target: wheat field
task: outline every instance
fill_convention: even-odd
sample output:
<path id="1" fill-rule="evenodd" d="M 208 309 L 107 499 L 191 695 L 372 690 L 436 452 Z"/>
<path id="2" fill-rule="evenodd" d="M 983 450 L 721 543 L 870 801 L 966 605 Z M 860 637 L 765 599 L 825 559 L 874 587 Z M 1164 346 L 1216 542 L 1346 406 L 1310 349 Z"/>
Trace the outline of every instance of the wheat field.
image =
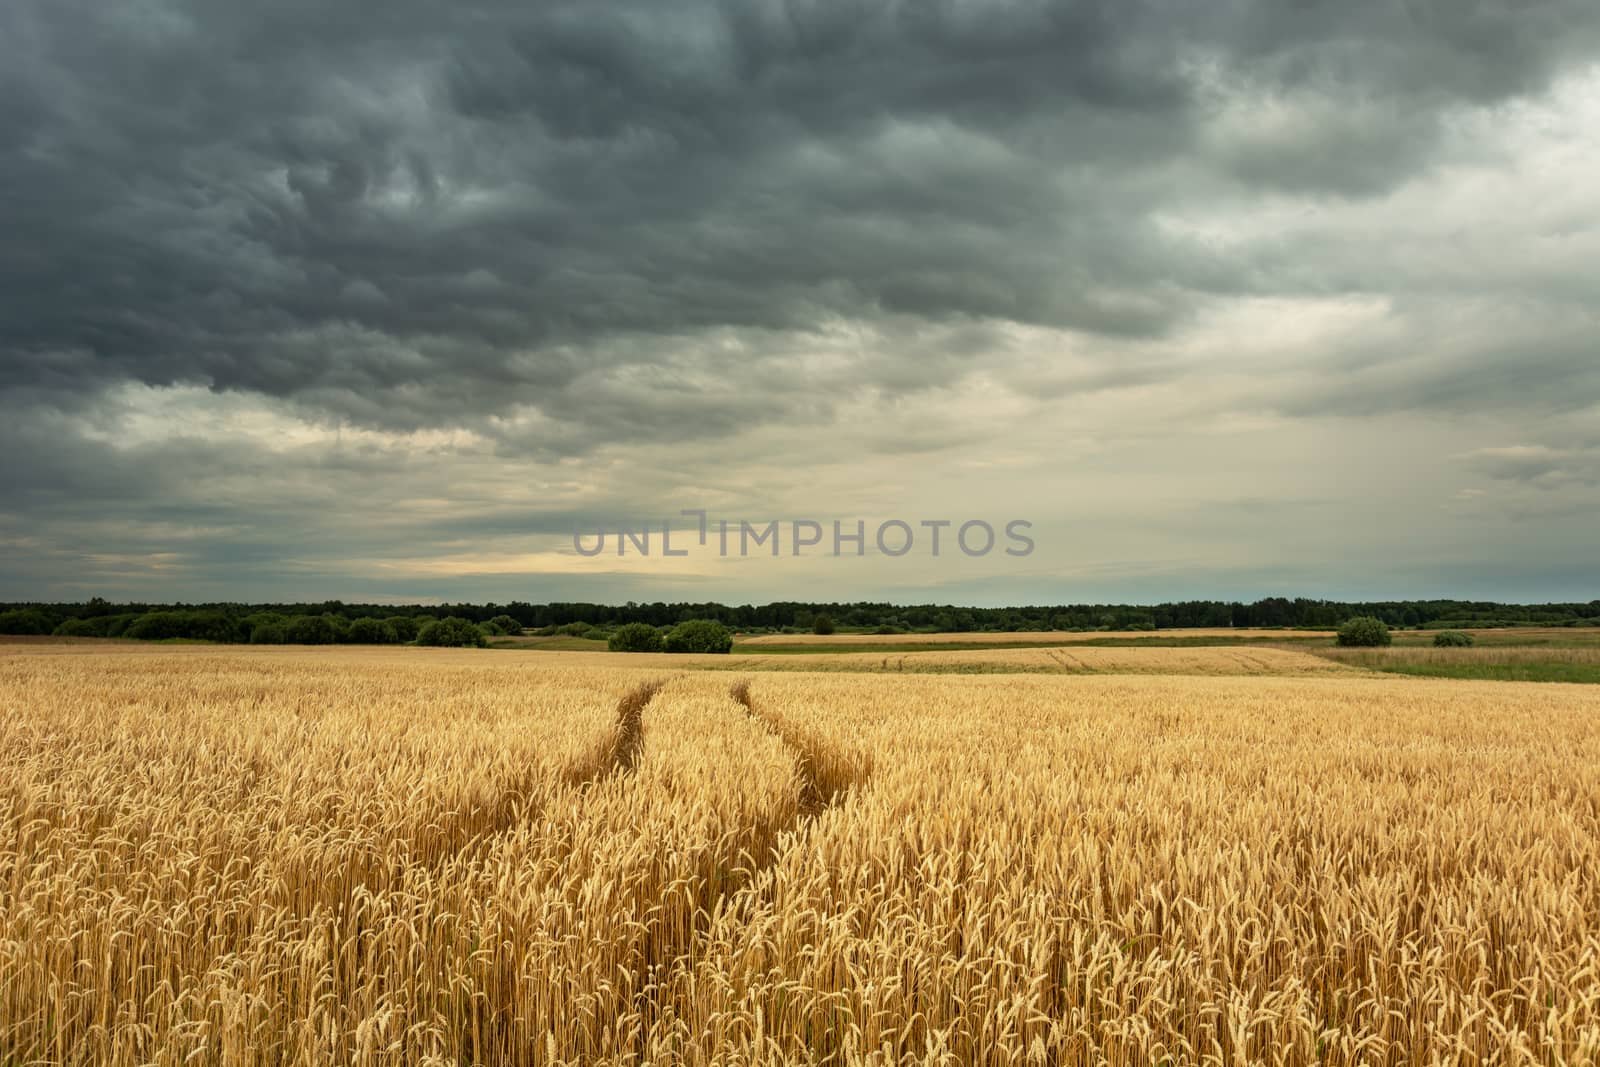
<path id="1" fill-rule="evenodd" d="M 1505 666 L 1543 663 L 1594 667 L 1600 664 L 1600 647 L 1555 648 L 1539 647 L 1510 647 L 1489 645 L 1466 648 L 1400 647 L 1374 648 L 1339 648 L 1319 649 L 1317 654 L 1330 660 L 1361 667 L 1383 667 L 1393 665 L 1451 665 L 1464 663 L 1488 666 Z"/>
<path id="2" fill-rule="evenodd" d="M 1196 627 L 1179 630 L 1145 631 L 990 631 L 892 634 L 846 633 L 823 635 L 808 633 L 784 634 L 762 634 L 740 637 L 740 644 L 752 646 L 776 646 L 810 645 L 847 647 L 858 644 L 874 645 L 979 644 L 1031 644 L 1058 645 L 1115 639 L 1120 641 L 1171 640 L 1175 635 L 1187 639 L 1216 639 L 1242 643 L 1280 641 L 1296 639 L 1327 639 L 1332 635 L 1326 630 L 1213 627 L 1207 628 Z"/>
<path id="3" fill-rule="evenodd" d="M 685 666 L 736 671 L 778 671 L 894 673 L 989 673 L 1217 675 L 1292 675 L 1342 673 L 1350 668 L 1318 655 L 1282 648 L 1213 646 L 1209 647 L 1085 647 L 962 649 L 907 652 L 833 652 L 768 655 L 682 657 Z"/>
<path id="4" fill-rule="evenodd" d="M 1322 673 L 1201 671 L 1190 657 L 1232 649 L 1163 649 L 1177 674 L 703 672 L 691 660 L 449 650 L 139 649 L 24 646 L 0 654 L 0 1064 L 1276 1064 L 1593 1063 L 1600 1058 L 1600 689 L 1375 676 L 1335 666 Z"/>

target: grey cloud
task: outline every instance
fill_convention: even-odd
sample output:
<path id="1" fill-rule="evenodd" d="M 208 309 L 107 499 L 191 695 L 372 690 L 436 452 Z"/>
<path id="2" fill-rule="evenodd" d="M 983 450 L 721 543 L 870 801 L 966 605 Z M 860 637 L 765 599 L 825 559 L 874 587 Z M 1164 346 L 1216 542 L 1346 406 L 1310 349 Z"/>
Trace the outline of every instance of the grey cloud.
<path id="1" fill-rule="evenodd" d="M 1256 109 L 1219 123 L 1203 151 L 1221 169 L 1249 189 L 1356 197 L 1382 194 L 1404 175 L 1422 170 L 1437 147 L 1436 115 L 1428 111 L 1397 107 L 1392 98 L 1374 102 L 1318 91 L 1281 95 L 1272 86 L 1261 86 L 1252 102 Z"/>
<path id="2" fill-rule="evenodd" d="M 388 4 L 380 14 L 354 4 L 124 6 L 26 0 L 2 13 L 7 96 L 0 174 L 8 239 L 0 255 L 0 385 L 93 390 L 118 379 L 261 392 L 369 426 L 452 426 L 520 404 L 577 416 L 586 397 L 598 425 L 629 422 L 613 394 L 587 385 L 616 337 L 694 340 L 710 329 L 805 331 L 828 319 L 1023 322 L 1118 336 L 1159 336 L 1182 322 L 1218 277 L 1242 270 L 1155 231 L 1147 216 L 1173 194 L 1210 119 L 1197 56 L 1291 108 L 1279 133 L 1222 142 L 1216 165 L 1247 185 L 1371 192 L 1426 163 L 1420 144 L 1441 108 L 1537 89 L 1579 53 L 1600 21 L 1588 4 L 1358 4 L 964 3 Z M 1347 123 L 1331 133 L 1316 118 L 1371 93 L 1410 117 Z M 891 389 L 918 362 L 910 353 L 871 367 Z"/>
<path id="3" fill-rule="evenodd" d="M 1600 363 L 1596 363 L 1593 333 L 1573 333 L 1554 325 L 1522 324 L 1500 327 L 1506 332 L 1467 339 L 1457 336 L 1445 343 L 1426 329 L 1429 317 L 1422 317 L 1408 336 L 1367 352 L 1369 361 L 1351 370 L 1331 360 L 1312 383 L 1291 392 L 1284 409 L 1300 415 L 1325 414 L 1366 415 L 1400 411 L 1442 411 L 1451 412 L 1518 411 L 1533 415 L 1572 414 L 1600 402 Z"/>
<path id="4" fill-rule="evenodd" d="M 1600 445 L 1583 448 L 1557 448 L 1541 444 L 1497 446 L 1479 449 L 1465 457 L 1470 468 L 1493 480 L 1528 485 L 1536 488 L 1569 490 L 1586 486 L 1600 486 Z"/>
<path id="5" fill-rule="evenodd" d="M 1539 89 L 1553 65 L 1592 54 L 1597 28 L 1592 7 L 1581 0 L 1534 0 L 1528 3 L 1457 3 L 1452 0 L 1401 0 L 1391 3 L 1340 3 L 1335 0 L 1313 0 L 1295 4 L 1237 3 L 1205 6 L 1213 19 L 1224 18 L 1238 28 L 1238 54 L 1284 82 L 1359 86 L 1373 91 L 1418 99 L 1461 98 L 1484 102 Z M 1252 17 L 1237 19 L 1245 8 Z"/>
<path id="6" fill-rule="evenodd" d="M 1287 414 L 1300 430 L 1323 416 L 1502 416 L 1483 441 L 1449 439 L 1450 469 L 1517 501 L 1596 485 L 1595 442 L 1580 431 L 1600 400 L 1592 203 L 1580 199 L 1525 226 L 1515 202 L 1486 220 L 1449 208 L 1414 232 L 1385 199 L 1463 159 L 1458 118 L 1536 96 L 1600 58 L 1600 11 L 1588 0 L 1237 0 L 1201 4 L 1164 0 L 645 0 L 600 4 L 510 0 L 327 2 L 12 0 L 0 15 L 0 537 L 18 546 L 0 581 L 163 585 L 167 561 L 207 591 L 301 581 L 292 595 L 321 595 L 346 561 L 427 558 L 490 542 L 507 552 L 586 526 L 704 503 L 756 513 L 888 506 L 898 481 L 932 480 L 921 492 L 1043 500 L 1066 490 L 1086 443 L 1111 478 L 1121 435 L 1172 442 L 1166 456 L 1127 462 L 1131 497 L 1166 463 L 1203 483 L 1226 445 L 1183 437 L 1181 422 L 1228 433 L 1224 412 Z M 1307 303 L 1347 296 L 1386 304 L 1379 319 L 1267 349 L 1250 337 L 1218 341 L 1211 323 L 1258 298 Z M 1294 507 L 1268 515 L 1240 504 L 1241 489 L 1191 522 L 1227 546 L 1242 515 L 1303 539 Z M 1196 549 L 1194 589 L 1279 591 L 1308 572 L 1277 563 L 1206 579 Z M 1170 554 L 1177 528 L 1118 512 L 1104 541 Z M 170 409 L 199 420 L 190 430 L 133 433 L 168 410 L 137 387 L 203 386 Z M 482 577 L 406 579 L 420 596 L 494 588 Z M 1136 566 L 1103 585 L 1171 595 L 1172 573 L 1140 578 Z M 562 579 L 563 596 L 631 588 L 624 577 Z M 1260 220 L 1321 213 L 1327 223 L 1261 231 Z M 1551 534 L 1556 563 L 1587 550 Z M 1177 224 L 1213 210 L 1212 235 Z M 379 589 L 381 578 L 351 576 L 341 589 Z"/>
<path id="7" fill-rule="evenodd" d="M 1562 472 L 1561 463 L 1565 454 L 1544 446 L 1506 446 L 1477 450 L 1468 457 L 1474 467 L 1492 478 L 1521 481 L 1537 481 Z"/>

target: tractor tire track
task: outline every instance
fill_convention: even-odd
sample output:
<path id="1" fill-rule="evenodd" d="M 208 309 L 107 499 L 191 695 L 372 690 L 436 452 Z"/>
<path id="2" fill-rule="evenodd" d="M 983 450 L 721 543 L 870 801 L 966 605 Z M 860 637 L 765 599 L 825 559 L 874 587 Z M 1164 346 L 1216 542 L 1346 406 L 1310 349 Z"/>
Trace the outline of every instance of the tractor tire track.
<path id="1" fill-rule="evenodd" d="M 631 1047 L 641 1061 L 646 1054 L 649 1034 L 663 1019 L 658 1009 L 651 1008 L 655 996 L 671 1001 L 677 984 L 693 977 L 694 960 L 706 957 L 706 947 L 725 905 L 750 892 L 757 894 L 745 906 L 771 902 L 772 883 L 763 884 L 763 875 L 776 866 L 787 852 L 783 838 L 788 834 L 803 834 L 826 812 L 844 802 L 852 791 L 871 779 L 871 761 L 843 759 L 831 751 L 827 742 L 764 713 L 751 695 L 749 678 L 731 685 L 729 695 L 749 718 L 778 738 L 791 755 L 799 782 L 793 810 L 743 828 L 752 847 L 739 847 L 737 866 L 684 921 L 662 926 L 659 921 L 648 922 L 641 949 L 643 963 L 632 968 L 635 992 L 630 1002 L 633 1011 L 643 1022 Z"/>
<path id="2" fill-rule="evenodd" d="M 356 852 L 342 851 L 318 859 L 282 883 L 321 886 L 319 893 L 305 900 L 286 898 L 277 902 L 297 917 L 306 917 L 317 907 L 329 908 L 337 915 L 353 915 L 358 896 L 380 896 L 402 884 L 407 867 L 437 873 L 492 848 L 495 841 L 541 815 L 549 799 L 540 787 L 548 783 L 538 768 L 530 766 L 503 784 L 497 797 L 490 802 L 441 813 L 390 840 L 402 845 L 404 859 L 398 859 L 374 845 Z M 635 687 L 620 699 L 610 737 L 558 777 L 561 785 L 582 789 L 614 776 L 633 773 L 642 751 L 642 712 L 664 683 L 658 679 Z"/>
<path id="3" fill-rule="evenodd" d="M 663 1006 L 672 1002 L 674 986 L 692 974 L 726 905 L 753 889 L 764 894 L 759 885 L 763 875 L 779 863 L 786 852 L 784 836 L 805 831 L 816 819 L 844 801 L 852 790 L 869 779 L 871 762 L 842 758 L 823 741 L 763 713 L 751 695 L 749 678 L 734 683 L 728 694 L 750 717 L 779 739 L 792 757 L 799 783 L 793 808 L 784 805 L 733 828 L 725 840 L 706 842 L 709 852 L 698 873 L 676 881 L 636 915 L 637 938 L 618 966 L 628 976 L 625 987 L 617 991 L 617 1006 L 639 1021 L 637 1032 L 619 1043 L 643 1061 L 651 1035 L 664 1020 Z M 584 781 L 586 785 L 633 773 L 640 766 L 643 747 L 643 716 L 664 682 L 658 681 L 638 686 L 619 701 L 614 737 Z M 638 788 L 648 789 L 652 783 L 638 781 Z"/>
<path id="4" fill-rule="evenodd" d="M 870 762 L 865 770 L 855 768 L 846 761 L 831 757 L 826 741 L 783 725 L 761 711 L 751 695 L 749 679 L 743 679 L 730 687 L 730 696 L 743 707 L 747 715 L 779 738 L 792 753 L 800 780 L 797 825 L 804 825 L 845 800 L 851 791 L 867 782 L 871 778 Z"/>
<path id="5" fill-rule="evenodd" d="M 567 783 L 575 787 L 586 787 L 613 776 L 630 774 L 635 770 L 643 748 L 642 716 L 645 708 L 664 684 L 664 680 L 655 680 L 637 685 L 620 699 L 616 711 L 616 719 L 610 738 L 585 760 L 572 769 L 566 777 Z"/>
<path id="6" fill-rule="evenodd" d="M 637 685 L 620 699 L 610 737 L 580 761 L 566 769 L 559 779 L 565 786 L 582 789 L 613 776 L 631 774 L 636 766 L 643 748 L 642 715 L 644 709 L 664 683 L 660 679 Z M 447 857 L 462 854 L 537 816 L 547 800 L 534 794 L 541 775 L 531 768 L 519 779 L 507 787 L 490 810 L 455 813 L 456 825 L 449 828 L 456 839 L 453 847 L 446 850 Z"/>
<path id="7" fill-rule="evenodd" d="M 1062 650 L 1054 649 L 1047 649 L 1049 656 L 1059 664 L 1063 673 L 1081 673 L 1085 670 L 1083 664 L 1070 654 Z"/>

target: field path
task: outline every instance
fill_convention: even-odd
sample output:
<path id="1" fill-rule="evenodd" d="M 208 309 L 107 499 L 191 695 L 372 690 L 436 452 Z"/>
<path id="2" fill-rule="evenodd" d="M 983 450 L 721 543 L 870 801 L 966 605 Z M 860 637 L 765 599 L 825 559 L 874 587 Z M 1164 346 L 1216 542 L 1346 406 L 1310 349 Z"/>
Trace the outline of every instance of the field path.
<path id="1" fill-rule="evenodd" d="M 643 711 L 664 684 L 661 680 L 641 684 L 626 694 L 618 704 L 616 729 L 608 760 L 611 770 L 616 773 L 632 773 L 637 765 L 643 745 Z"/>
<path id="2" fill-rule="evenodd" d="M 865 784 L 871 778 L 871 763 L 842 757 L 834 745 L 812 731 L 800 729 L 763 713 L 751 694 L 751 680 L 745 678 L 730 687 L 730 695 L 745 711 L 750 718 L 760 723 L 780 739 L 792 753 L 800 780 L 798 810 L 802 822 L 814 819 L 828 809 L 842 802 L 852 790 Z"/>

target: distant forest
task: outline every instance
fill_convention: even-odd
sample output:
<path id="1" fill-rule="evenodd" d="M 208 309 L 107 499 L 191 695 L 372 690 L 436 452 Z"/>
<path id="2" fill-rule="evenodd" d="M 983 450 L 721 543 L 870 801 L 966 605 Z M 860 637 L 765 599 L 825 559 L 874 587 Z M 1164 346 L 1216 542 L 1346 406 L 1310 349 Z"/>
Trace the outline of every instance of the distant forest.
<path id="1" fill-rule="evenodd" d="M 82 603 L 0 603 L 0 633 L 146 637 L 246 642 L 265 624 L 270 632 L 302 615 L 328 619 L 339 640 L 358 619 L 386 620 L 403 633 L 430 620 L 454 617 L 480 623 L 553 632 L 560 627 L 610 629 L 634 621 L 661 627 L 692 619 L 711 619 L 742 632 L 809 632 L 817 616 L 825 616 L 840 629 L 873 632 L 1147 631 L 1204 627 L 1334 628 L 1353 616 L 1376 616 L 1392 626 L 1434 629 L 1527 626 L 1600 626 L 1600 601 L 1529 605 L 1450 600 L 1359 602 L 1273 597 L 1252 602 L 1188 601 L 1152 605 L 1084 604 L 983 608 L 948 605 L 900 605 L 872 602 L 784 603 L 733 606 L 716 603 L 509 603 L 421 605 L 351 604 L 338 601 L 290 604 L 116 604 L 98 598 Z"/>

